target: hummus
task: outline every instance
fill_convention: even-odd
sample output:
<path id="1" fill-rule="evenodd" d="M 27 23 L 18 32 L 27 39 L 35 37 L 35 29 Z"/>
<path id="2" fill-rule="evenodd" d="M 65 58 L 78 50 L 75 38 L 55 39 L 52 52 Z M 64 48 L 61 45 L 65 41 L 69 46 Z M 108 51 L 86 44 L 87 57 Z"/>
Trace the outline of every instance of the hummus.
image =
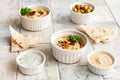
<path id="1" fill-rule="evenodd" d="M 93 54 L 90 56 L 90 60 L 92 64 L 98 67 L 107 67 L 112 65 L 114 61 L 112 57 L 108 54 L 104 53 L 101 52 L 100 54 L 100 52 L 98 53 Z"/>
<path id="2" fill-rule="evenodd" d="M 60 37 L 59 37 L 56 39 L 54 44 L 59 48 L 69 50 L 76 50 L 82 48 L 84 46 L 84 42 L 83 41 L 79 42 L 71 42 L 69 39 L 70 35 L 65 35 Z"/>
<path id="3" fill-rule="evenodd" d="M 39 7 L 40 8 L 36 8 L 32 9 L 32 11 L 29 15 L 25 15 L 25 17 L 32 18 L 38 18 L 43 17 L 47 15 L 48 15 L 48 11 L 44 9 Z"/>

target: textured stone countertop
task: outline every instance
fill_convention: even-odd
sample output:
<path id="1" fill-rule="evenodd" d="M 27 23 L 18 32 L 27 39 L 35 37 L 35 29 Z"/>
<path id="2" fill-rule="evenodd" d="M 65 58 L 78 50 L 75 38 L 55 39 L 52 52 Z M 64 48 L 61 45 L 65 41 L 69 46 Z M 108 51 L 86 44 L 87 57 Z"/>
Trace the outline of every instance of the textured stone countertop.
<path id="1" fill-rule="evenodd" d="M 120 80 L 120 31 L 120 5 L 119 6 L 120 0 L 0 0 L 0 49 L 0 80 Z M 78 29 L 79 25 L 74 24 L 70 19 L 70 16 L 69 5 L 77 1 L 79 2 L 83 1 L 86 2 L 91 3 L 95 6 L 96 12 L 94 15 L 93 21 L 86 25 L 94 26 L 98 26 L 111 29 L 114 29 L 118 31 L 118 37 L 112 41 L 108 43 L 104 44 L 94 44 L 90 41 L 89 45 L 87 49 L 84 53 L 84 57 L 81 58 L 81 62 L 80 63 L 72 64 L 64 64 L 57 61 L 55 59 L 52 55 L 50 41 L 50 36 L 55 32 L 64 29 Z M 22 34 L 27 35 L 32 35 L 39 36 L 41 41 L 41 43 L 36 47 L 31 49 L 41 50 L 40 51 L 44 52 L 47 58 L 47 60 L 45 64 L 45 70 L 41 73 L 37 75 L 29 76 L 20 73 L 18 69 L 15 61 L 16 57 L 19 53 L 20 52 L 10 53 L 10 34 L 8 25 L 12 25 L 14 29 L 15 29 Z M 47 29 L 37 32 L 32 32 L 24 30 L 20 25 L 19 16 L 19 11 L 20 7 L 21 7 L 28 4 L 39 4 L 39 3 L 47 6 L 51 9 L 52 13 L 51 18 L 52 16 L 51 24 Z M 90 53 L 91 51 L 96 49 L 100 49 L 107 50 L 114 54 L 116 58 L 116 65 L 113 72 L 109 74 L 102 76 L 97 75 L 89 71 L 86 60 L 86 55 Z"/>

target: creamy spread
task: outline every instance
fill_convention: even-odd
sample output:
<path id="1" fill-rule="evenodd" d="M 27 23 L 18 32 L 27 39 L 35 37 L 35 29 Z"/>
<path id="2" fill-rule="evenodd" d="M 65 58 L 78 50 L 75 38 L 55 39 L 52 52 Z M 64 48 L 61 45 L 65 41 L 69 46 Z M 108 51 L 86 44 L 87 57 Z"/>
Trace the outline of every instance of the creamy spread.
<path id="1" fill-rule="evenodd" d="M 76 50 L 82 48 L 84 45 L 82 41 L 80 42 L 72 42 L 69 40 L 69 36 L 71 35 L 66 35 L 59 37 L 56 39 L 54 44 L 58 47 L 62 49 L 71 50 Z"/>
<path id="2" fill-rule="evenodd" d="M 39 7 L 40 8 L 36 8 L 32 9 L 32 11 L 29 15 L 25 15 L 25 17 L 32 18 L 36 18 L 43 17 L 47 15 L 48 15 L 48 11 L 44 9 Z"/>
<path id="3" fill-rule="evenodd" d="M 101 53 L 103 52 L 100 53 L 96 53 L 91 55 L 90 58 L 91 63 L 96 66 L 101 67 L 107 67 L 112 65 L 114 61 L 112 57 L 108 54 L 106 53 Z"/>
<path id="4" fill-rule="evenodd" d="M 21 64 L 25 66 L 28 66 L 33 67 L 31 66 L 36 66 L 42 63 L 43 59 L 42 61 L 42 58 L 39 53 L 35 52 L 33 52 L 35 53 L 31 52 L 27 54 L 26 54 L 19 58 L 20 65 Z"/>

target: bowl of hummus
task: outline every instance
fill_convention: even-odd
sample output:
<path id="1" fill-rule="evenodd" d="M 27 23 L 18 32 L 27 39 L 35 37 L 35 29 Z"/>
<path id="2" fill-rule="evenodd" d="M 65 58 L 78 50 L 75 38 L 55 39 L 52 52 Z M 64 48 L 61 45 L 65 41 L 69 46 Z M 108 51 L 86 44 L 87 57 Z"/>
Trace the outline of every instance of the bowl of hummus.
<path id="1" fill-rule="evenodd" d="M 51 42 L 53 55 L 57 61 L 58 60 L 59 62 L 66 63 L 75 63 L 79 61 L 81 56 L 82 56 L 82 51 L 86 50 L 87 44 L 88 44 L 88 40 L 86 36 L 86 34 L 85 36 L 82 32 L 75 30 L 60 30 L 62 31 L 55 32 L 51 37 Z"/>
<path id="2" fill-rule="evenodd" d="M 45 29 L 50 26 L 51 18 L 51 12 L 49 8 L 41 4 L 36 4 L 34 5 L 27 5 L 21 8 L 19 12 L 20 18 L 20 23 L 23 28 L 30 31 L 39 31 Z"/>
<path id="3" fill-rule="evenodd" d="M 88 67 L 90 70 L 92 72 L 96 74 L 103 75 L 107 74 L 111 72 L 113 67 L 115 64 L 115 57 L 110 53 L 106 51 L 100 50 L 97 50 L 93 51 L 89 54 L 87 58 L 88 62 Z"/>

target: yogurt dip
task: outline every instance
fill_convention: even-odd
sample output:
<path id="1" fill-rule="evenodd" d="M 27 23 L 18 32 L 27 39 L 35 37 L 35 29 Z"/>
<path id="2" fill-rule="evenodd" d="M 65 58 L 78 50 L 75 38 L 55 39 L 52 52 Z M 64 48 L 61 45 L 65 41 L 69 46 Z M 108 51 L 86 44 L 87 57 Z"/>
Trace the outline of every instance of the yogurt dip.
<path id="1" fill-rule="evenodd" d="M 33 67 L 36 66 L 40 65 L 43 61 L 43 60 L 40 54 L 36 52 L 32 53 L 34 52 L 27 52 L 29 53 L 25 54 L 18 59 L 19 63 L 25 66 Z"/>
<path id="2" fill-rule="evenodd" d="M 107 67 L 111 66 L 114 62 L 113 58 L 108 54 L 104 52 L 100 52 L 93 54 L 90 56 L 90 60 L 91 64 L 95 65 L 93 66 L 102 67 Z"/>

